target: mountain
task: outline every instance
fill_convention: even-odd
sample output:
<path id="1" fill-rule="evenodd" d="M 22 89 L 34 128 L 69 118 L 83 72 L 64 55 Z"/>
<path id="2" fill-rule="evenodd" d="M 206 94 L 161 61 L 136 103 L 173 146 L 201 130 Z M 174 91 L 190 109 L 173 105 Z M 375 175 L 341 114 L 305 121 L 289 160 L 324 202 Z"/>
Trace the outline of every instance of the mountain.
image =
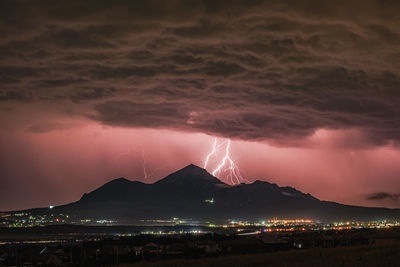
<path id="1" fill-rule="evenodd" d="M 76 215 L 85 218 L 93 218 L 125 221 L 143 219 L 169 219 L 175 217 L 214 221 L 232 219 L 246 219 L 253 220 L 266 219 L 274 217 L 283 218 L 307 218 L 324 221 L 351 220 L 400 219 L 400 209 L 372 208 L 344 205 L 334 202 L 322 201 L 308 194 L 303 193 L 291 187 L 283 187 L 263 181 L 256 181 L 250 184 L 241 184 L 233 186 L 225 184 L 205 170 L 192 164 L 152 184 L 147 184 L 136 181 L 131 181 L 121 178 L 110 181 L 99 188 L 83 196 L 79 201 L 65 205 L 54 207 L 53 212 Z"/>

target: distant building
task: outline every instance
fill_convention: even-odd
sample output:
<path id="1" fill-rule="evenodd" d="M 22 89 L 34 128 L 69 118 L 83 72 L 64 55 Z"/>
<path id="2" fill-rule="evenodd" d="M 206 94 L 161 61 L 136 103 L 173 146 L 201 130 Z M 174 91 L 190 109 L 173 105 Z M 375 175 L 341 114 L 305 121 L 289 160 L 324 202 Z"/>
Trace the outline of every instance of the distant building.
<path id="1" fill-rule="evenodd" d="M 206 199 L 205 201 L 206 203 L 210 203 L 210 204 L 214 203 L 214 198 L 210 198 L 212 199 Z"/>

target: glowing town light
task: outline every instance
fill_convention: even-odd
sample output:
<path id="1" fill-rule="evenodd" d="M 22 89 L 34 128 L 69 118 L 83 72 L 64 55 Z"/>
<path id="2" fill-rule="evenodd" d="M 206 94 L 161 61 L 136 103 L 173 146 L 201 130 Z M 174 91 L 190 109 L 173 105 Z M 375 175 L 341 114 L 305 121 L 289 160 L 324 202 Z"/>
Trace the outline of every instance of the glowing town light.
<path id="1" fill-rule="evenodd" d="M 55 207 L 53 206 L 49 206 L 49 209 L 53 209 Z"/>
<path id="2" fill-rule="evenodd" d="M 214 198 L 213 197 L 210 199 L 206 199 L 205 201 L 206 203 L 210 203 L 213 204 L 214 202 Z"/>

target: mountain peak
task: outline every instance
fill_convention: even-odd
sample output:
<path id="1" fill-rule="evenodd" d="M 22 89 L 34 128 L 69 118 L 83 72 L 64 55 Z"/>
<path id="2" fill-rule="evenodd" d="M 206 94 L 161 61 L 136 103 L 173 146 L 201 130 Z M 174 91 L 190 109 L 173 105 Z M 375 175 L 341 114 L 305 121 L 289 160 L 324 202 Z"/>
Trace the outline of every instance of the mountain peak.
<path id="1" fill-rule="evenodd" d="M 180 172 L 197 173 L 209 173 L 206 170 L 198 166 L 193 164 L 190 164 L 181 169 L 176 172 Z"/>
<path id="2" fill-rule="evenodd" d="M 166 183 L 181 184 L 198 184 L 202 183 L 213 184 L 223 184 L 220 180 L 213 176 L 204 169 L 200 167 L 193 164 L 190 164 L 177 171 L 158 181 L 157 183 L 162 184 Z"/>
<path id="3" fill-rule="evenodd" d="M 133 182 L 125 178 L 121 177 L 120 178 L 116 178 L 110 181 L 103 185 L 104 186 L 114 186 L 112 187 L 124 186 L 132 183 Z"/>
<path id="4" fill-rule="evenodd" d="M 110 182 L 117 183 L 122 183 L 133 182 L 123 177 L 119 177 L 121 178 L 117 178 L 110 181 Z"/>

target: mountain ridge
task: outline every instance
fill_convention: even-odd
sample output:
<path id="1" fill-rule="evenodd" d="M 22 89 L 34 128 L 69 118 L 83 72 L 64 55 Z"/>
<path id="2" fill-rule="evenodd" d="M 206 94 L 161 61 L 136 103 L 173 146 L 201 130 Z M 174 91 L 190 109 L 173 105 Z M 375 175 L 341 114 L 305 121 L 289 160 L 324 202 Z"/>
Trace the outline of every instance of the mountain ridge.
<path id="1" fill-rule="evenodd" d="M 114 179 L 92 191 L 83 195 L 80 200 L 64 205 L 54 207 L 52 211 L 84 217 L 107 219 L 119 221 L 150 219 L 191 218 L 201 220 L 226 220 L 231 218 L 254 220 L 277 217 L 283 218 L 308 218 L 321 221 L 348 220 L 400 219 L 400 209 L 374 208 L 346 205 L 330 201 L 322 201 L 309 194 L 304 193 L 292 187 L 286 186 L 282 187 L 266 181 L 257 180 L 250 184 L 229 185 L 224 183 L 200 167 L 190 164 L 151 184 L 120 178 Z"/>

